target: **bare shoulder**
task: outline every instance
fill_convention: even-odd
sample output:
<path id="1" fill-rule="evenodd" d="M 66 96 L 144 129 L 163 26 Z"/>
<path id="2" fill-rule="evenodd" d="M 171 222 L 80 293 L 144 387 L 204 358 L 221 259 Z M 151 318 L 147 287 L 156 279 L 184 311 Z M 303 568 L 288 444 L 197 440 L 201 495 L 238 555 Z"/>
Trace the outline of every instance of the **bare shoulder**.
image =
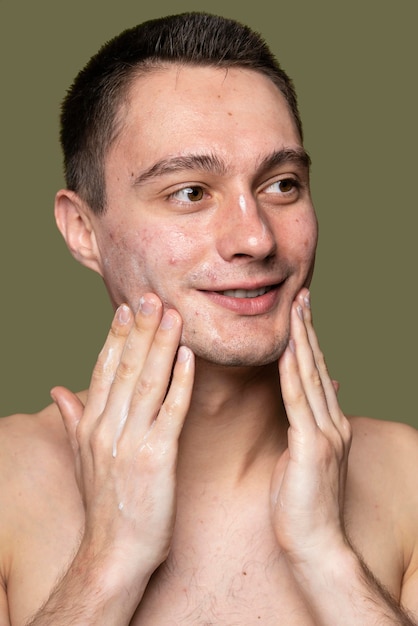
<path id="1" fill-rule="evenodd" d="M 62 462 L 68 459 L 73 459 L 63 421 L 56 405 L 52 403 L 40 411 L 32 414 L 19 413 L 6 417 L 0 418 L 0 483 L 10 465 L 13 475 L 18 474 L 22 471 L 26 472 L 30 466 L 31 473 L 36 472 L 37 466 L 41 468 L 55 460 Z M 86 397 L 86 392 L 80 392 L 78 395 L 83 402 Z"/>
<path id="2" fill-rule="evenodd" d="M 42 466 L 44 462 L 48 462 L 49 455 L 45 453 L 66 449 L 68 444 L 64 427 L 57 408 L 51 404 L 40 412 L 32 414 L 16 414 L 0 419 L 0 482 L 4 483 L 7 475 L 10 479 L 9 472 L 13 475 L 20 475 L 20 472 L 30 468 L 31 472 L 35 471 L 39 462 Z"/>
<path id="3" fill-rule="evenodd" d="M 73 473 L 74 464 L 73 455 L 59 411 L 53 404 L 37 413 L 31 414 L 17 414 L 0 419 L 0 515 L 1 519 L 0 540 L 4 539 L 3 533 L 14 528 L 19 519 L 19 515 L 28 515 L 28 511 L 34 511 L 45 502 L 47 498 L 53 499 L 54 492 L 59 490 L 59 484 L 67 480 Z"/>
<path id="4" fill-rule="evenodd" d="M 32 598 L 45 593 L 45 586 L 56 579 L 57 573 L 73 547 L 82 519 L 83 507 L 75 478 L 74 457 L 60 413 L 55 405 L 51 404 L 36 414 L 17 414 L 0 419 L 0 586 L 8 590 L 8 596 L 18 598 L 16 606 L 23 610 L 24 603 L 20 598 L 22 592 L 26 597 L 26 601 L 30 604 Z"/>
<path id="5" fill-rule="evenodd" d="M 347 486 L 349 503 L 358 511 L 358 515 L 369 515 L 367 524 L 376 529 L 385 525 L 384 538 L 387 546 L 389 536 L 396 536 L 397 545 L 402 547 L 404 561 L 403 572 L 416 572 L 418 567 L 418 491 L 417 487 L 418 465 L 418 430 L 406 424 L 357 417 L 350 419 L 353 432 L 353 440 L 350 456 Z M 373 527 L 372 518 L 378 522 Z"/>
<path id="6" fill-rule="evenodd" d="M 19 564 L 27 562 L 36 553 L 36 546 L 45 546 L 46 537 L 49 544 L 53 545 L 54 529 L 59 527 L 65 529 L 68 524 L 75 518 L 80 508 L 80 500 L 74 473 L 74 458 L 60 414 L 55 405 L 51 404 L 40 412 L 32 414 L 16 414 L 8 417 L 0 418 L 0 583 L 6 584 L 12 577 L 12 572 L 19 569 Z"/>
<path id="7" fill-rule="evenodd" d="M 390 495 L 392 503 L 396 498 L 403 498 L 403 511 L 411 507 L 413 511 L 418 517 L 418 491 L 416 487 L 416 478 L 418 474 L 418 430 L 406 424 L 361 417 L 350 418 L 353 435 L 352 448 L 350 454 L 350 471 L 357 483 L 366 483 L 377 492 L 381 491 L 382 497 Z"/>
<path id="8" fill-rule="evenodd" d="M 399 478 L 405 480 L 409 477 L 415 481 L 418 467 L 418 429 L 403 423 L 379 420 L 363 417 L 350 417 L 353 435 L 352 449 L 351 453 L 355 462 L 361 466 L 365 464 L 371 469 L 377 466 Z"/>

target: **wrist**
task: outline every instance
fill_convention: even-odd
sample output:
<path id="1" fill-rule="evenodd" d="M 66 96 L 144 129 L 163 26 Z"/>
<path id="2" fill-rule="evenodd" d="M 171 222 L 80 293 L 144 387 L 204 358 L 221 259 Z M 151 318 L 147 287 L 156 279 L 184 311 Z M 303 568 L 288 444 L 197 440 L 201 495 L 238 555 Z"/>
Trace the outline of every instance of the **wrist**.
<path id="1" fill-rule="evenodd" d="M 306 558 L 288 563 L 301 592 L 310 608 L 317 624 L 337 626 L 344 625 L 348 623 L 353 626 L 362 626 L 366 623 L 377 623 L 389 626 L 396 624 L 411 624 L 395 601 L 384 589 L 369 570 L 361 558 L 347 540 L 343 541 L 335 547 L 330 547 L 320 555 L 312 554 L 310 559 Z"/>
<path id="2" fill-rule="evenodd" d="M 80 592 L 95 596 L 100 603 L 110 606 L 119 607 L 125 612 L 134 611 L 141 599 L 151 576 L 158 565 L 149 562 L 145 555 L 134 555 L 125 550 L 110 547 L 97 551 L 92 544 L 83 541 L 63 581 L 67 578 L 79 581 Z"/>
<path id="3" fill-rule="evenodd" d="M 348 581 L 352 579 L 356 579 L 360 576 L 362 569 L 361 561 L 346 538 L 342 537 L 332 545 L 328 543 L 325 549 L 314 549 L 306 550 L 302 553 L 287 555 L 287 561 L 291 569 L 296 580 L 300 582 L 304 589 L 308 589 L 312 587 L 316 589 L 331 589 L 347 586 Z"/>

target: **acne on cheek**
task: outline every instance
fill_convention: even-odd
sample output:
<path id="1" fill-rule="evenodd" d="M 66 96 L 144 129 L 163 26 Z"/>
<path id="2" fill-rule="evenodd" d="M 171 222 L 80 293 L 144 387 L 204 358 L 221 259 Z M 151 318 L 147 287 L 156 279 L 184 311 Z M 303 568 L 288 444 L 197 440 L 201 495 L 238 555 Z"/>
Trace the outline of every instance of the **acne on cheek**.
<path id="1" fill-rule="evenodd" d="M 285 254 L 285 250 L 296 258 L 303 262 L 310 262 L 314 254 L 317 240 L 317 233 L 316 222 L 311 219 L 302 217 L 295 217 L 293 221 L 283 225 L 280 238 L 281 244 L 281 249 Z M 280 249 L 280 241 L 279 246 Z"/>
<path id="2" fill-rule="evenodd" d="M 191 237 L 180 231 L 172 228 L 168 229 L 156 224 L 155 228 L 151 226 L 144 226 L 127 233 L 125 228 L 123 233 L 114 233 L 112 244 L 114 251 L 114 258 L 122 257 L 122 265 L 127 268 L 126 257 L 129 256 L 129 265 L 131 273 L 140 275 L 147 267 L 154 277 L 160 273 L 159 268 L 180 266 L 194 256 L 192 250 L 196 245 Z"/>

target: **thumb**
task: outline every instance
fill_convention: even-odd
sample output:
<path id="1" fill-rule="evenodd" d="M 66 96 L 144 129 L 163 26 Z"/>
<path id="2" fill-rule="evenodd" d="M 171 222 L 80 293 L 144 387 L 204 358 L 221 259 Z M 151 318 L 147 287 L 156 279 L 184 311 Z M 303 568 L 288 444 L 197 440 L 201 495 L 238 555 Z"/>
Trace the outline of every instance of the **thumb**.
<path id="1" fill-rule="evenodd" d="M 83 404 L 76 394 L 64 387 L 55 387 L 51 390 L 50 394 L 52 398 L 59 410 L 72 448 L 75 455 L 78 451 L 78 444 L 76 434 L 78 424 L 83 414 L 84 408 Z"/>

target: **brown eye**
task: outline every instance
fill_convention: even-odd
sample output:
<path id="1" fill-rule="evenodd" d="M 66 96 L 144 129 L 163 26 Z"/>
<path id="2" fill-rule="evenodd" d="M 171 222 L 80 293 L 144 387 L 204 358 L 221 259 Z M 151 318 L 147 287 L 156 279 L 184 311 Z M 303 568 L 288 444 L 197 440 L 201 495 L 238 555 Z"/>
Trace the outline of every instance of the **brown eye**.
<path id="1" fill-rule="evenodd" d="M 203 197 L 203 189 L 200 187 L 190 187 L 185 190 L 185 192 L 188 197 L 191 201 L 197 201 L 202 199 Z"/>
<path id="2" fill-rule="evenodd" d="M 284 193 L 288 193 L 292 191 L 294 189 L 295 185 L 295 181 L 292 179 L 284 179 L 279 181 L 278 180 L 278 185 L 281 192 Z"/>
<path id="3" fill-rule="evenodd" d="M 283 195 L 283 199 L 288 198 L 293 198 L 295 194 L 300 187 L 300 185 L 297 179 L 290 177 L 278 180 L 272 183 L 264 189 L 264 192 L 268 194 L 274 194 L 279 197 Z"/>
<path id="4" fill-rule="evenodd" d="M 204 191 L 202 187 L 198 186 L 190 186 L 179 190 L 173 194 L 173 197 L 182 202 L 196 202 L 202 200 L 204 196 Z"/>

